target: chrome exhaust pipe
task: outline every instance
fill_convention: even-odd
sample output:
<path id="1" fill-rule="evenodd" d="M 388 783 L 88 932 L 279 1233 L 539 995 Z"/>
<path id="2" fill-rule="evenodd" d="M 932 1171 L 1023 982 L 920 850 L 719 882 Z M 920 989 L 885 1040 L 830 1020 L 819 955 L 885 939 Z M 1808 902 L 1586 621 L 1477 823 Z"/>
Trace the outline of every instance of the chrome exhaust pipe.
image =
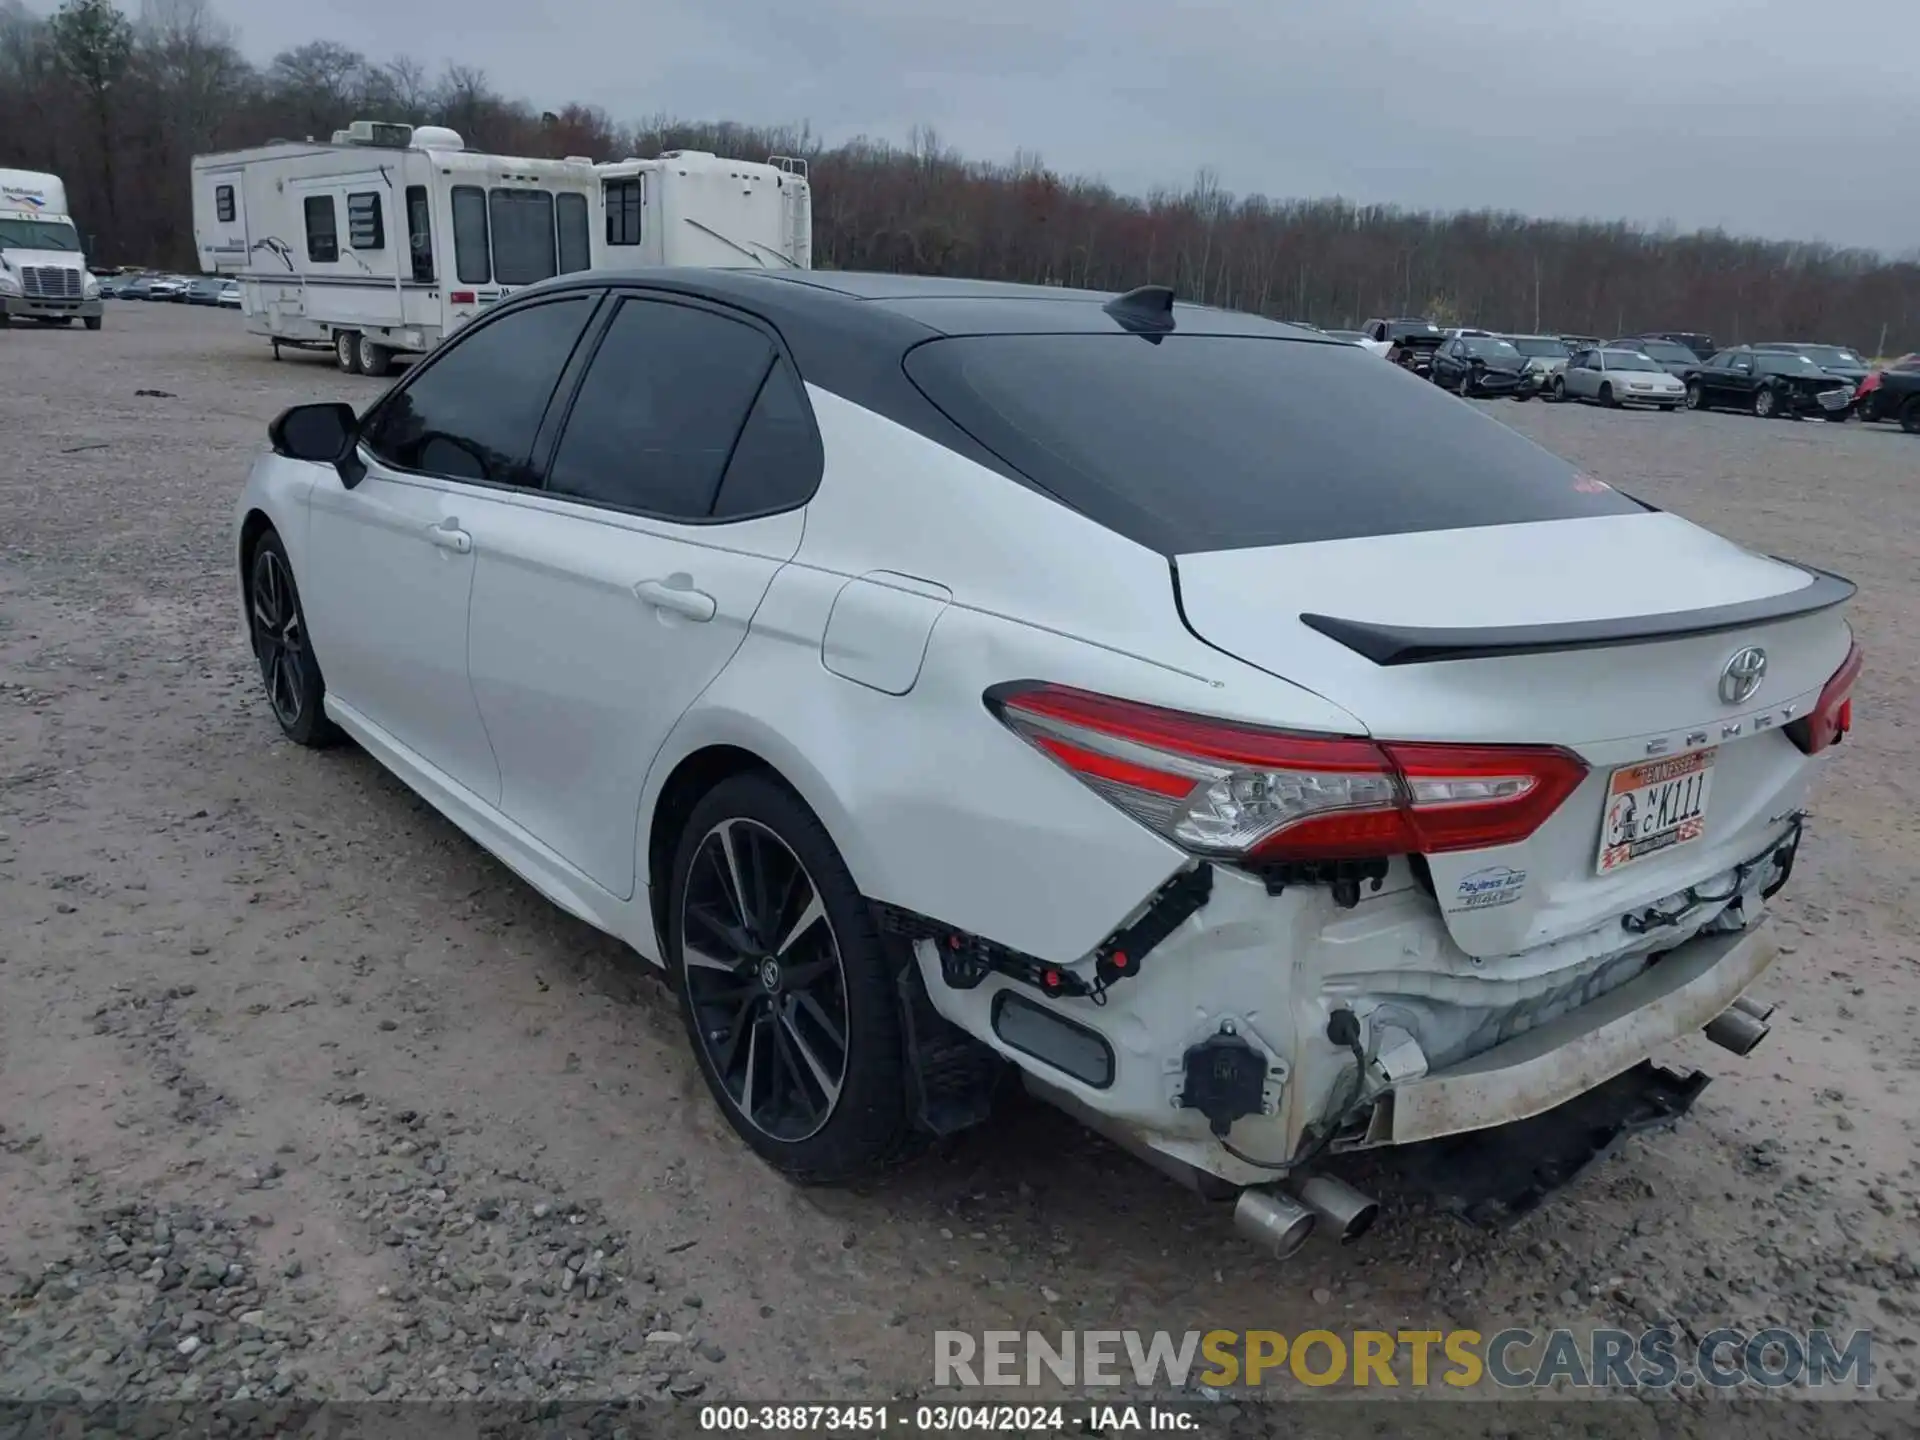
<path id="1" fill-rule="evenodd" d="M 1738 1056 L 1747 1056 L 1770 1032 L 1770 1027 L 1736 1004 L 1718 1016 L 1705 1027 L 1703 1032 L 1709 1040 Z"/>
<path id="2" fill-rule="evenodd" d="M 1777 1008 L 1773 1002 L 1765 1002 L 1743 994 L 1732 1003 L 1735 1007 L 1755 1020 L 1763 1023 L 1768 1021 Z"/>
<path id="3" fill-rule="evenodd" d="M 1340 1245 L 1351 1244 L 1366 1233 L 1378 1217 L 1379 1206 L 1374 1200 L 1331 1176 L 1311 1175 L 1295 1187 L 1295 1194 L 1330 1230 Z"/>
<path id="4" fill-rule="evenodd" d="M 1297 1251 L 1311 1235 L 1316 1223 L 1315 1213 L 1286 1193 L 1274 1188 L 1250 1187 L 1241 1191 L 1234 1206 L 1234 1222 L 1241 1235 L 1279 1259 L 1285 1259 Z"/>

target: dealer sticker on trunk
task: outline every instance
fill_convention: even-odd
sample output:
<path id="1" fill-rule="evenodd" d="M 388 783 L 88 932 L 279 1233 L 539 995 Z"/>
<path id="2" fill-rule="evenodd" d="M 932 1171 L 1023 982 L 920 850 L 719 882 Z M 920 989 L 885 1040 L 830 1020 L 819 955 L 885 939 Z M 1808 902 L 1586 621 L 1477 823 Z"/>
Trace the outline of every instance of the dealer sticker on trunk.
<path id="1" fill-rule="evenodd" d="M 1711 748 L 1616 769 L 1611 777 L 1597 860 L 1597 872 L 1604 874 L 1651 855 L 1698 840 L 1703 834 L 1716 749 Z"/>

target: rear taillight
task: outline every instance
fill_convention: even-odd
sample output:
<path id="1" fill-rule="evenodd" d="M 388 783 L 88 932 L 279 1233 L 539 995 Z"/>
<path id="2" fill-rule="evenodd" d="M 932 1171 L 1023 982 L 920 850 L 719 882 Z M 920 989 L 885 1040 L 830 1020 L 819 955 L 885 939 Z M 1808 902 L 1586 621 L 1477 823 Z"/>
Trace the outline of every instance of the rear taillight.
<path id="1" fill-rule="evenodd" d="M 475 304 L 477 299 L 476 292 L 468 290 L 456 290 L 449 293 L 449 302 L 453 304 Z"/>
<path id="2" fill-rule="evenodd" d="M 1787 734 L 1802 751 L 1810 755 L 1818 754 L 1842 740 L 1852 727 L 1851 697 L 1854 686 L 1863 668 L 1864 652 L 1857 642 L 1852 645 L 1844 662 L 1826 684 L 1813 711 L 1785 727 Z"/>
<path id="3" fill-rule="evenodd" d="M 1517 843 L 1529 838 L 1583 780 L 1588 768 L 1578 756 L 1559 748 L 1390 742 L 1273 730 L 1185 714 L 1049 684 L 999 686 L 986 697 L 990 708 L 1013 730 L 1125 812 L 1194 854 L 1257 862 L 1356 859 L 1480 849 Z"/>

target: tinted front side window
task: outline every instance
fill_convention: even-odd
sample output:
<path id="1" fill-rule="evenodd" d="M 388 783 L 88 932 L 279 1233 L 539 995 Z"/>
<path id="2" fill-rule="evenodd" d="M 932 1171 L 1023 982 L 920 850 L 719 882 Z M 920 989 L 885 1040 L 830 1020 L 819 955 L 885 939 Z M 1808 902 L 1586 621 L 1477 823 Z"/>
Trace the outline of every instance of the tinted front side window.
<path id="1" fill-rule="evenodd" d="M 595 354 L 572 407 L 548 477 L 549 491 L 677 519 L 705 519 L 710 515 L 722 472 L 775 353 L 770 340 L 751 326 L 690 306 L 630 299 L 623 304 Z"/>
<path id="2" fill-rule="evenodd" d="M 500 284 L 525 285 L 553 277 L 557 272 L 553 194 L 538 190 L 493 188 L 489 193 L 489 212 L 495 280 Z"/>
<path id="3" fill-rule="evenodd" d="M 477 187 L 460 186 L 452 189 L 451 199 L 457 279 L 464 284 L 486 284 L 492 281 L 492 265 L 489 242 L 486 192 Z"/>
<path id="4" fill-rule="evenodd" d="M 1575 467 L 1439 390 L 1350 347 L 1300 341 L 1173 335 L 1156 344 L 1127 334 L 952 337 L 921 344 L 906 356 L 906 370 L 928 397 L 985 446 L 1076 511 L 1153 549 L 1172 554 L 1638 512 L 1642 508 L 1615 491 L 1579 488 Z"/>
<path id="5" fill-rule="evenodd" d="M 533 484 L 527 465 L 535 435 L 554 388 L 593 307 L 593 297 L 583 296 L 537 305 L 502 315 L 463 334 L 378 409 L 366 440 L 375 455 L 394 467 L 454 478 L 506 484 Z"/>

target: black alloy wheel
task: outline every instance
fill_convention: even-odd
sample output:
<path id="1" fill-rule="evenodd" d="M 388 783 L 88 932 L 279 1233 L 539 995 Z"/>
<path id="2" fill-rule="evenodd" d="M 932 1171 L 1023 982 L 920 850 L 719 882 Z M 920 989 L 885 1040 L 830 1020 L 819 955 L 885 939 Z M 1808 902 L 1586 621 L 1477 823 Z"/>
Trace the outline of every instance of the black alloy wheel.
<path id="1" fill-rule="evenodd" d="M 898 985 L 902 967 L 915 962 L 902 944 L 885 940 L 825 829 L 799 798 L 770 775 L 750 772 L 725 779 L 693 807 L 678 842 L 669 894 L 666 947 L 685 1021 L 703 1076 L 732 1127 L 770 1164 L 802 1182 L 837 1183 L 875 1172 L 915 1150 Z"/>
<path id="2" fill-rule="evenodd" d="M 754 819 L 729 818 L 713 826 L 698 844 L 684 885 L 681 955 L 689 1001 L 699 1021 L 699 1039 L 728 1100 L 741 1119 L 771 1139 L 793 1144 L 815 1135 L 832 1118 L 845 1082 L 849 1053 L 847 989 L 836 938 L 819 893 L 805 867 L 776 833 Z"/>
<path id="3" fill-rule="evenodd" d="M 277 535 L 269 532 L 255 545 L 248 573 L 248 614 L 251 643 L 274 716 L 284 733 L 297 743 L 318 749 L 338 739 L 337 729 L 324 713 L 324 682 L 309 643 L 304 617 L 289 561 Z"/>

